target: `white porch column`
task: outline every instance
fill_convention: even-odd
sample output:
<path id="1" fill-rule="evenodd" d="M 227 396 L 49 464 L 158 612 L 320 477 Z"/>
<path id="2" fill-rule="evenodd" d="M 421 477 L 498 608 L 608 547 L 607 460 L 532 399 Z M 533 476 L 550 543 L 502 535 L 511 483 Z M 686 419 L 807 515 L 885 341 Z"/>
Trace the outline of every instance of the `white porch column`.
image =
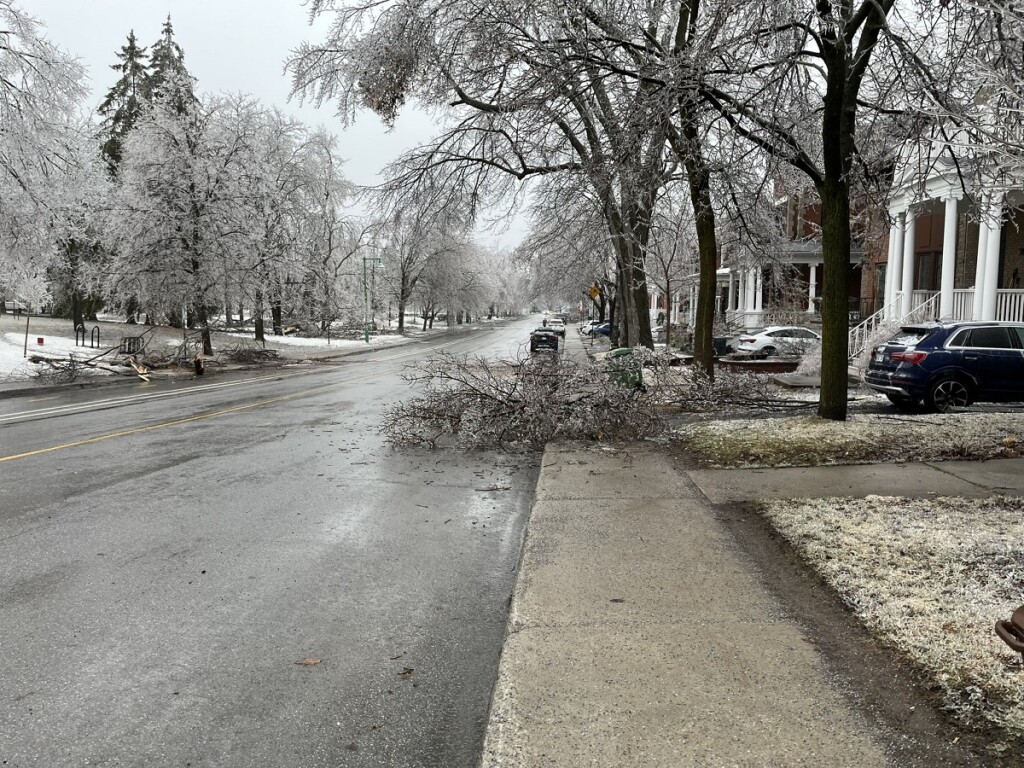
<path id="1" fill-rule="evenodd" d="M 1000 191 L 993 196 L 991 207 L 991 225 L 986 246 L 986 262 L 982 292 L 982 305 L 981 320 L 996 320 L 997 291 L 998 287 L 1003 205 L 1003 195 Z"/>
<path id="2" fill-rule="evenodd" d="M 756 277 L 755 270 L 751 268 L 746 271 L 745 290 L 745 301 L 743 322 L 745 327 L 752 328 L 755 321 L 754 317 L 755 303 Z"/>
<path id="3" fill-rule="evenodd" d="M 759 312 L 763 312 L 763 271 L 762 267 L 758 266 L 755 272 L 755 311 Z"/>
<path id="4" fill-rule="evenodd" d="M 808 299 L 807 310 L 807 314 L 813 314 L 815 309 L 814 300 L 816 296 L 817 280 L 817 274 L 818 264 L 812 262 L 809 266 Z"/>
<path id="5" fill-rule="evenodd" d="M 902 256 L 902 280 L 901 289 L 902 295 L 900 315 L 901 319 L 906 318 L 911 312 L 913 308 L 913 287 L 915 267 L 916 233 L 916 214 L 912 207 L 908 207 L 905 217 L 903 258 Z"/>
<path id="6" fill-rule="evenodd" d="M 728 292 L 728 299 L 727 310 L 730 312 L 734 312 L 736 305 L 736 281 L 735 270 L 730 269 L 729 275 Z"/>
<path id="7" fill-rule="evenodd" d="M 975 278 L 972 302 L 972 320 L 981 320 L 983 305 L 982 295 L 987 263 L 988 242 L 990 231 L 988 196 L 984 194 L 979 204 L 980 213 L 979 220 L 979 230 Z"/>
<path id="8" fill-rule="evenodd" d="M 954 300 L 955 255 L 958 224 L 958 198 L 951 193 L 945 200 L 943 246 L 941 268 L 939 313 L 939 319 L 951 318 L 953 313 Z"/>
<path id="9" fill-rule="evenodd" d="M 889 308 L 886 319 L 893 320 L 899 319 L 901 304 L 895 304 L 902 273 L 902 257 L 904 244 L 905 222 L 905 214 L 901 212 L 896 215 L 893 227 L 890 233 L 890 242 L 891 256 L 887 271 L 886 282 L 887 287 L 886 298 L 886 304 Z"/>

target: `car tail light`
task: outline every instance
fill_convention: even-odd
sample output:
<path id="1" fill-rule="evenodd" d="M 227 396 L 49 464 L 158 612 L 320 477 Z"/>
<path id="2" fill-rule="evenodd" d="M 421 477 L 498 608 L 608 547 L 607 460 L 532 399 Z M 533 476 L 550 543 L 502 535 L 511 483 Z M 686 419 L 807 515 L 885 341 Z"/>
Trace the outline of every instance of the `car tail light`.
<path id="1" fill-rule="evenodd" d="M 738 340 L 739 343 L 753 343 L 757 341 L 754 337 L 746 336 L 741 336 Z"/>
<path id="2" fill-rule="evenodd" d="M 913 365 L 919 364 L 925 360 L 928 355 L 926 352 L 915 351 L 893 352 L 890 358 L 894 361 L 907 363 Z"/>

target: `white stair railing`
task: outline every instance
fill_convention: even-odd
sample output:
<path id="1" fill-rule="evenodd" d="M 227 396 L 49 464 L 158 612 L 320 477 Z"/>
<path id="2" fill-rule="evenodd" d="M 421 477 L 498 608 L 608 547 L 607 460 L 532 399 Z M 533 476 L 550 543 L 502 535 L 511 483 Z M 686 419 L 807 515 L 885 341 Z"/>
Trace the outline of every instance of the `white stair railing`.
<path id="1" fill-rule="evenodd" d="M 848 352 L 850 359 L 854 359 L 862 353 L 866 347 L 868 339 L 872 337 L 879 326 L 885 321 L 886 317 L 895 314 L 894 310 L 898 307 L 901 300 L 901 294 L 897 294 L 891 302 L 864 320 L 849 331 L 848 346 Z"/>
<path id="2" fill-rule="evenodd" d="M 911 309 L 907 316 L 902 316 L 898 309 L 902 299 L 902 294 L 897 294 L 893 301 L 850 330 L 848 342 L 848 353 L 851 360 L 859 356 L 865 349 L 877 330 L 886 320 L 888 316 L 896 317 L 896 322 L 920 322 L 938 319 L 938 313 L 940 294 L 935 294 Z"/>

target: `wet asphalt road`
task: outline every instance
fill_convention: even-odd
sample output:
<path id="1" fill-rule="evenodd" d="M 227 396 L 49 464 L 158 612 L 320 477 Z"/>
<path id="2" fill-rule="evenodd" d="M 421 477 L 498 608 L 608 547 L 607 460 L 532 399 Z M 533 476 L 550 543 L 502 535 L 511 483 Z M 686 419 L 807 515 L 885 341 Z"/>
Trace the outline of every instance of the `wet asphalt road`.
<path id="1" fill-rule="evenodd" d="M 515 353 L 533 323 L 522 321 L 497 330 L 455 334 L 439 342 L 373 351 L 324 370 L 232 380 L 217 377 L 180 385 L 132 386 L 0 401 L 0 766 L 20 766 L 474 766 L 478 759 L 524 529 L 536 479 L 536 458 L 392 450 L 375 431 L 383 407 L 410 392 L 398 375 L 401 366 L 437 348 L 495 356 Z"/>

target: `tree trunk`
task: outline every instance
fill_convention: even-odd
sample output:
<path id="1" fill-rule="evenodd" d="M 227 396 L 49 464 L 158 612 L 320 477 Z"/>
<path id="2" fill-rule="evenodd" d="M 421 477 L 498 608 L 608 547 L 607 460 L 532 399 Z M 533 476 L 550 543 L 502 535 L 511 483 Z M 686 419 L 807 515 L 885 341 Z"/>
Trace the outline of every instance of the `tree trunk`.
<path id="1" fill-rule="evenodd" d="M 76 287 L 71 292 L 71 311 L 73 326 L 76 330 L 80 326 L 84 327 L 85 317 L 84 318 L 83 303 L 81 293 Z"/>
<path id="2" fill-rule="evenodd" d="M 665 343 L 666 349 L 671 349 L 672 308 L 673 304 L 671 289 L 672 285 L 667 269 L 666 271 L 665 278 L 665 301 L 666 305 L 663 324 L 665 335 Z"/>
<path id="3" fill-rule="evenodd" d="M 137 298 L 132 296 L 126 300 L 125 307 L 126 323 L 130 325 L 137 323 L 137 317 L 139 310 L 139 304 Z"/>
<path id="4" fill-rule="evenodd" d="M 208 320 L 208 307 L 201 305 L 196 308 L 196 314 L 197 322 L 200 328 L 203 348 L 203 354 L 207 356 L 213 355 L 212 338 Z"/>
<path id="5" fill-rule="evenodd" d="M 822 113 L 822 159 L 824 172 L 817 186 L 821 208 L 823 278 L 821 298 L 822 336 L 821 381 L 818 414 L 821 418 L 842 421 L 847 418 L 848 370 L 848 337 L 849 315 L 847 276 L 850 258 L 850 169 L 855 152 L 856 108 L 856 93 L 847 93 L 850 62 L 845 41 L 829 34 L 824 40 L 823 54 L 827 67 L 827 84 Z"/>
<path id="6" fill-rule="evenodd" d="M 253 316 L 255 328 L 255 340 L 261 343 L 265 343 L 265 331 L 264 318 L 263 295 L 262 291 L 257 291 L 255 297 L 255 303 Z"/>
<path id="7" fill-rule="evenodd" d="M 273 333 L 275 335 L 283 335 L 283 316 L 282 305 L 280 299 L 275 299 L 271 306 Z"/>
<path id="8" fill-rule="evenodd" d="M 398 303 L 398 333 L 403 335 L 405 327 L 405 312 L 406 304 L 404 298 L 399 294 Z"/>
<path id="9" fill-rule="evenodd" d="M 695 226 L 698 243 L 699 280 L 693 337 L 694 364 L 710 378 L 714 378 L 714 315 L 717 280 L 716 276 L 718 253 L 715 219 L 711 199 L 710 171 L 704 161 L 696 124 L 691 119 L 683 119 L 681 129 L 686 151 L 682 153 L 682 159 L 687 172 L 691 201 L 695 217 Z"/>
<path id="10" fill-rule="evenodd" d="M 821 382 L 818 415 L 822 418 L 841 421 L 847 418 L 849 309 L 848 304 L 848 279 L 850 246 L 849 189 L 845 181 L 826 181 L 819 189 L 822 206 L 822 227 L 823 281 L 821 299 L 822 339 Z"/>

